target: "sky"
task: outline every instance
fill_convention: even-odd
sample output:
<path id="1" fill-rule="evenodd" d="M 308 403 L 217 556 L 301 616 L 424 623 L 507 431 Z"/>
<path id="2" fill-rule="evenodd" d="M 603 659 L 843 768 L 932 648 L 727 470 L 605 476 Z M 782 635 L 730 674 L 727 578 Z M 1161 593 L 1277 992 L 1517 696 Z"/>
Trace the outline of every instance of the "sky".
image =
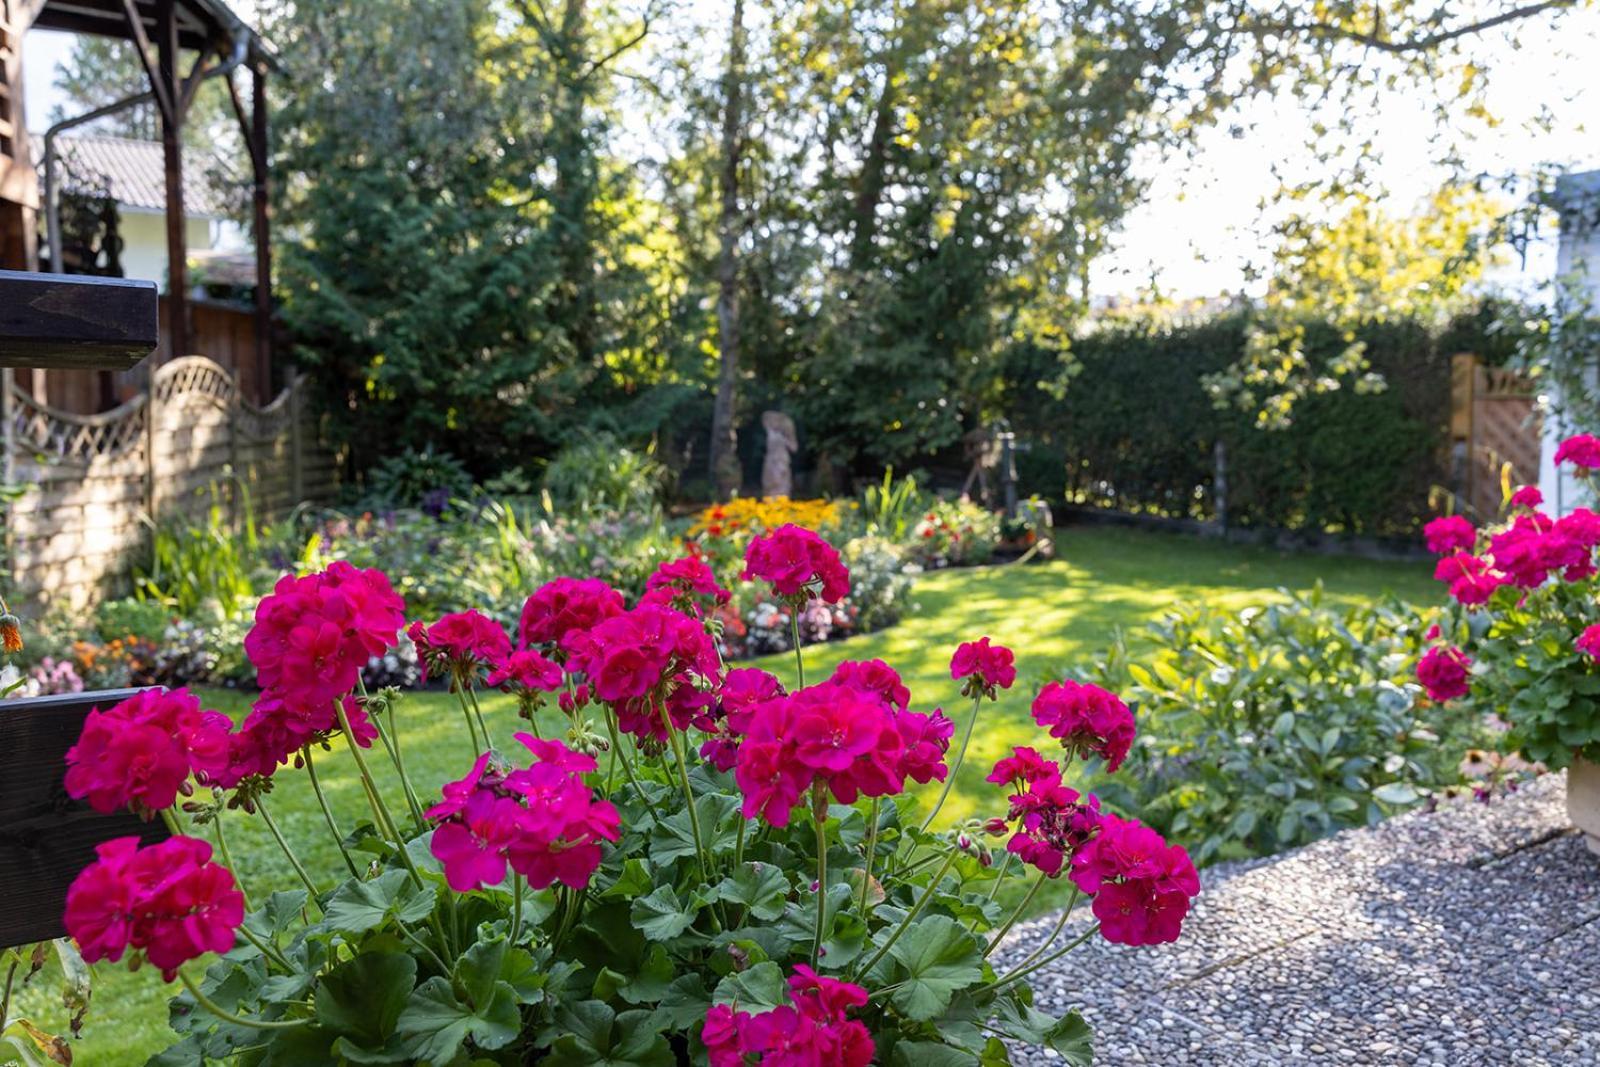
<path id="1" fill-rule="evenodd" d="M 1283 210 L 1268 203 L 1282 176 L 1293 180 L 1317 178 L 1320 165 L 1304 144 L 1312 120 L 1292 98 L 1258 100 L 1202 135 L 1192 158 L 1164 159 L 1151 152 L 1139 164 L 1151 181 L 1148 197 L 1127 218 L 1112 250 L 1091 272 L 1091 292 L 1097 299 L 1131 295 L 1154 284 L 1166 295 L 1183 298 L 1254 291 L 1260 283 L 1247 280 L 1250 268 L 1267 264 L 1272 226 Z M 1577 170 L 1600 169 L 1600 117 L 1586 124 L 1585 115 L 1600 116 L 1600 6 L 1567 15 L 1558 28 L 1524 26 L 1513 35 L 1497 32 L 1472 43 L 1488 72 L 1488 110 L 1500 120 L 1492 130 L 1473 123 L 1461 153 L 1469 171 L 1493 174 L 1515 173 L 1539 163 L 1559 163 Z M 1372 120 L 1371 136 L 1381 162 L 1376 171 L 1390 213 L 1407 214 L 1447 176 L 1434 161 L 1435 117 L 1422 103 L 1402 93 L 1390 93 Z M 52 84 L 56 65 L 70 54 L 72 36 L 38 31 L 27 37 L 24 59 L 29 126 L 37 131 L 60 98 Z M 1493 273 L 1494 283 L 1524 287 L 1549 276 L 1553 269 L 1553 244 L 1545 243 Z M 255 5 L 248 0 L 232 5 L 248 18 Z M 1531 121 L 1544 110 L 1549 129 L 1535 128 Z"/>

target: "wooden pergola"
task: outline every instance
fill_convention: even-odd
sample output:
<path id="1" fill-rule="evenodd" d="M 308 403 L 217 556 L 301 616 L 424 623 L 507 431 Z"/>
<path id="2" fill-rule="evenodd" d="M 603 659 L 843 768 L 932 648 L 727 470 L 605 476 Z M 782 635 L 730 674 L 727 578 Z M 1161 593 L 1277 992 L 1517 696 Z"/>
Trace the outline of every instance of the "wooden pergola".
<path id="1" fill-rule="evenodd" d="M 124 39 L 134 43 L 150 82 L 149 94 L 159 112 L 165 170 L 168 312 L 171 356 L 191 354 L 183 188 L 182 133 L 194 96 L 205 79 L 223 77 L 249 153 L 253 179 L 253 226 L 256 257 L 256 393 L 263 398 L 271 394 L 271 264 L 266 77 L 278 67 L 272 47 L 218 0 L 0 0 L 0 269 L 38 270 L 39 181 L 22 117 L 22 39 L 31 28 Z M 234 76 L 241 67 L 251 72 L 250 98 L 247 107 Z"/>

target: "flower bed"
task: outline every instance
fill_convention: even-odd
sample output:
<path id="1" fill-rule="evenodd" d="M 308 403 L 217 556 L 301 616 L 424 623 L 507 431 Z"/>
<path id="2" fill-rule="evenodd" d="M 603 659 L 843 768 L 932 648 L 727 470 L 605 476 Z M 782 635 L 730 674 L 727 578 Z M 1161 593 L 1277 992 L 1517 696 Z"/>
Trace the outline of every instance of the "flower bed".
<path id="1" fill-rule="evenodd" d="M 91 717 L 69 760 L 68 789 L 102 811 L 125 807 L 167 820 L 176 837 L 155 847 L 112 841 L 72 887 L 66 919 L 86 958 L 148 963 L 186 986 L 173 1005 L 177 1062 L 254 1050 L 276 1062 L 595 1062 L 744 1064 L 781 1056 L 812 1063 L 1003 1063 L 1008 1041 L 1049 1046 L 1071 1063 L 1089 1063 L 1088 1027 L 1076 1012 L 1052 1018 L 1034 1008 L 1027 978 L 1080 943 L 1053 937 L 1011 968 L 996 969 L 993 952 L 1044 884 L 1059 879 L 1090 900 L 1100 937 L 1133 945 L 1174 940 L 1199 885 L 1186 853 L 1065 784 L 1076 760 L 1118 767 L 1133 741 L 1132 713 L 1109 692 L 1070 681 L 1046 686 L 1033 712 L 1060 747 L 1055 757 L 1023 747 L 993 767 L 993 815 L 938 833 L 933 827 L 984 706 L 1017 679 L 1011 653 L 983 639 L 955 649 L 950 674 L 970 703 L 959 726 L 940 711 L 918 712 L 897 673 L 882 661 L 843 664 L 827 678 L 785 684 L 762 670 L 722 665 L 711 610 L 731 595 L 704 562 L 691 556 L 658 568 L 635 604 L 596 578 L 556 578 L 526 599 L 513 636 L 482 612 L 455 613 L 407 627 L 428 676 L 448 680 L 479 759 L 436 797 L 405 774 L 406 700 L 398 690 L 366 691 L 362 666 L 399 642 L 405 606 L 383 574 L 338 562 L 307 576 L 283 578 L 259 605 L 243 645 L 263 688 L 248 718 L 234 725 L 181 690 L 150 693 Z M 779 528 L 749 544 L 743 580 L 766 583 L 797 619 L 811 600 L 840 600 L 851 588 L 848 566 L 826 541 L 798 528 Z M 346 864 L 343 873 L 307 869 L 272 816 L 272 784 L 303 767 Z M 248 900 L 230 871 L 224 826 L 246 816 L 265 820 L 303 886 Z M 367 816 L 338 808 L 321 791 L 315 767 L 329 757 L 352 759 L 364 785 Z M 529 720 L 526 733 L 493 737 L 476 695 L 491 684 L 513 695 Z M 925 813 L 904 803 L 909 785 L 944 783 Z M 393 764 L 399 787 L 385 790 L 370 771 L 377 759 Z M 1000 904 L 1009 884 L 1025 891 L 1015 908 Z M 197 976 L 193 963 L 210 951 L 225 953 Z"/>

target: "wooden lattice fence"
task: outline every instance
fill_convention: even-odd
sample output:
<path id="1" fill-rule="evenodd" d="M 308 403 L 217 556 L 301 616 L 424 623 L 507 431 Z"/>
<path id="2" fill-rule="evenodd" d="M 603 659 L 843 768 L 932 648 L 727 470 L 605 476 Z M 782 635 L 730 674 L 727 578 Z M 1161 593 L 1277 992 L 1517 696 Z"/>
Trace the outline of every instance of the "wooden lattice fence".
<path id="1" fill-rule="evenodd" d="M 158 366 L 150 389 L 103 415 L 76 415 L 41 405 L 14 385 L 4 395 L 6 482 L 27 487 L 27 492 L 10 506 L 6 535 L 12 587 L 25 599 L 79 608 L 116 588 L 149 538 L 149 518 L 198 513 L 211 505 L 216 490 L 231 509 L 241 513 L 246 495 L 257 519 L 282 515 L 302 501 L 326 499 L 336 486 L 336 464 L 303 400 L 304 382 L 299 378 L 263 408 L 244 400 L 232 373 L 205 357 L 189 356 Z"/>
<path id="2" fill-rule="evenodd" d="M 1528 379 L 1510 370 L 1486 366 L 1469 354 L 1455 357 L 1452 367 L 1452 435 L 1458 454 L 1458 491 L 1474 514 L 1485 519 L 1499 515 L 1502 505 L 1502 480 L 1508 469 L 1511 486 L 1540 483 L 1541 423 L 1534 386 Z"/>

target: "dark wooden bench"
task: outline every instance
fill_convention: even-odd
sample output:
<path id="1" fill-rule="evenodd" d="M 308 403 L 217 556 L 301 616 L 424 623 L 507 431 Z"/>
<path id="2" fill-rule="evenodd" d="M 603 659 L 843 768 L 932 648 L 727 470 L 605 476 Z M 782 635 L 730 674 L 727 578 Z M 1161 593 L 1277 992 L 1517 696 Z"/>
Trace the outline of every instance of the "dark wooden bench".
<path id="1" fill-rule="evenodd" d="M 0 701 L 0 948 L 64 936 L 62 916 L 67 888 L 103 841 L 135 833 L 152 842 L 168 835 L 161 820 L 145 823 L 129 813 L 101 815 L 67 796 L 63 783 L 65 753 L 76 741 L 90 709 L 110 707 L 136 690 L 115 690 Z M 0 271 L 0 368 L 129 369 L 154 350 L 158 340 L 158 294 L 153 282 Z"/>

